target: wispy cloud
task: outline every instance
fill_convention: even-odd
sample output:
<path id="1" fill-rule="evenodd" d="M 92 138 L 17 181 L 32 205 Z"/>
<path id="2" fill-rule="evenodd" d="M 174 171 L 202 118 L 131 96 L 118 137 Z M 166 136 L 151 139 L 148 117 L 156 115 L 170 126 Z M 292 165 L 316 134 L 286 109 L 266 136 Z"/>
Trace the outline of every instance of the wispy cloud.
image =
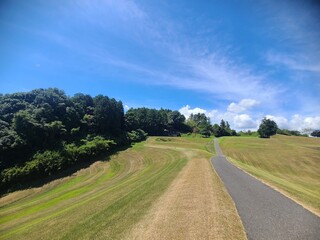
<path id="1" fill-rule="evenodd" d="M 34 33 L 51 41 L 72 52 L 86 63 L 94 65 L 95 71 L 102 75 L 109 76 L 111 70 L 127 80 L 152 85 L 166 85 L 175 88 L 192 90 L 203 93 L 218 101 L 222 100 L 231 102 L 228 111 L 220 112 L 213 110 L 208 112 L 213 118 L 228 117 L 233 121 L 236 115 L 243 114 L 238 120 L 249 123 L 251 118 L 246 111 L 255 106 L 259 103 L 261 108 L 275 109 L 279 106 L 280 96 L 287 92 L 281 83 L 277 82 L 269 72 L 248 63 L 244 63 L 230 50 L 237 47 L 229 44 L 225 44 L 215 32 L 215 28 L 197 21 L 204 28 L 198 30 L 199 34 L 185 35 L 187 27 L 169 16 L 162 18 L 157 15 L 157 11 L 152 12 L 132 0 L 121 0 L 117 1 L 107 0 L 82 0 L 74 1 L 52 10 L 53 18 L 60 22 L 59 28 L 35 29 Z M 320 48 L 311 43 L 320 34 L 312 34 L 303 30 L 304 25 L 295 26 L 295 21 L 291 14 L 284 12 L 276 12 L 277 18 L 272 19 L 281 23 L 282 40 L 295 41 L 299 52 L 294 54 L 276 49 L 271 49 L 265 58 L 271 65 L 281 65 L 293 70 L 320 73 L 320 61 L 316 54 Z M 71 35 L 63 26 L 64 20 L 71 21 L 74 28 Z M 210 30 L 210 41 L 202 37 Z M 82 63 L 78 66 L 83 71 L 89 71 Z M 142 60 L 135 56 L 140 54 L 146 57 Z M 91 28 L 98 31 L 82 31 Z M 307 32 L 307 41 L 303 38 Z M 110 43 L 107 38 L 113 38 Z M 308 50 L 302 50 L 304 45 Z M 157 62 L 153 59 L 162 59 Z M 130 52 L 130 48 L 136 50 Z M 189 107 L 189 111 L 195 111 Z"/>
<path id="2" fill-rule="evenodd" d="M 301 55 L 295 55 L 279 53 L 275 53 L 269 52 L 266 56 L 267 61 L 271 64 L 284 66 L 291 70 L 302 71 L 314 72 L 315 73 L 320 74 L 320 61 L 316 62 L 312 61 L 315 59 L 310 59 L 305 56 Z"/>
<path id="3" fill-rule="evenodd" d="M 80 39 L 71 39 L 67 36 L 54 32 L 47 31 L 44 35 L 59 44 L 91 59 L 99 64 L 110 65 L 123 70 L 140 74 L 139 82 L 145 80 L 144 84 L 158 84 L 169 85 L 174 87 L 208 93 L 218 98 L 236 101 L 246 98 L 254 98 L 262 102 L 268 102 L 272 104 L 273 99 L 281 92 L 277 86 L 269 83 L 267 75 L 255 71 L 253 67 L 234 61 L 226 49 L 231 46 L 223 47 L 217 40 L 217 48 L 213 49 L 209 47 L 207 42 L 196 38 L 186 38 L 180 31 L 183 26 L 178 27 L 174 20 L 170 19 L 160 20 L 145 11 L 135 2 L 126 0 L 112 1 L 76 1 L 79 10 L 77 17 L 81 16 L 83 21 L 88 19 L 96 25 L 107 27 L 113 22 L 122 23 L 120 27 L 124 27 L 136 36 L 132 40 L 134 45 L 149 45 L 153 52 L 153 57 L 164 57 L 166 61 L 163 66 L 155 64 L 147 64 L 131 60 L 113 52 L 97 38 L 91 41 L 88 35 L 86 40 Z M 210 44 L 214 44 L 211 40 Z"/>
<path id="4" fill-rule="evenodd" d="M 320 72 L 320 47 L 319 43 L 320 39 L 320 31 L 319 24 L 320 18 L 318 6 L 312 5 L 311 1 L 266 1 L 266 9 L 268 12 L 269 25 L 272 26 L 270 33 L 272 34 L 274 41 L 280 43 L 278 48 L 274 48 L 266 54 L 266 59 L 269 63 L 286 67 L 291 70 L 313 72 L 319 74 Z"/>
<path id="5" fill-rule="evenodd" d="M 248 67 L 244 67 L 239 64 L 233 62 L 228 59 L 228 56 L 212 55 L 211 56 L 205 57 L 193 58 L 188 56 L 184 58 L 186 76 L 192 76 L 192 78 L 187 78 L 186 80 L 175 83 L 181 87 L 187 87 L 190 89 L 195 89 L 211 93 L 223 99 L 234 100 L 239 100 L 250 96 L 258 99 L 262 101 L 266 101 L 276 97 L 274 96 L 280 92 L 277 86 L 273 86 L 268 84 L 266 76 L 255 72 Z"/>

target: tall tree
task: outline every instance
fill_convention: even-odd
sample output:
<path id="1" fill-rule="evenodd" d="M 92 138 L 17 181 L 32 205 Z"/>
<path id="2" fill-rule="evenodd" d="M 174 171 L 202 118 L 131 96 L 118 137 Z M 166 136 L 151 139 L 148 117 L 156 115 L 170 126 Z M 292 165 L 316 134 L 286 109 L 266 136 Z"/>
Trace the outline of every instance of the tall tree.
<path id="1" fill-rule="evenodd" d="M 320 130 L 314 130 L 311 134 L 311 136 L 316 137 L 320 137 Z"/>
<path id="2" fill-rule="evenodd" d="M 203 113 L 199 113 L 195 114 L 191 114 L 188 119 L 187 124 L 193 129 L 193 133 L 199 133 L 207 137 L 208 137 L 211 135 L 212 131 L 211 123 L 210 122 L 210 118 L 208 117 Z"/>
<path id="3" fill-rule="evenodd" d="M 259 136 L 262 138 L 269 138 L 271 136 L 276 134 L 278 128 L 277 123 L 270 119 L 264 118 L 261 123 L 258 130 Z"/>

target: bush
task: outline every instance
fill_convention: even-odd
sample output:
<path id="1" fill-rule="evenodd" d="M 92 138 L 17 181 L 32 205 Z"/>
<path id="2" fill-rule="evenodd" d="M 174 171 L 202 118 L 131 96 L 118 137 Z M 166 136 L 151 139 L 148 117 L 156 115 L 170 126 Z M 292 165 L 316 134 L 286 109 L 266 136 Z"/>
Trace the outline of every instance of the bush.
<path id="1" fill-rule="evenodd" d="M 82 140 L 83 144 L 79 146 L 72 144 L 65 145 L 63 150 L 57 151 L 52 151 L 48 150 L 41 153 L 36 153 L 33 157 L 31 161 L 26 162 L 24 166 L 18 166 L 6 169 L 0 174 L 0 178 L 1 186 L 12 186 L 16 184 L 38 179 L 40 177 L 44 177 L 49 176 L 56 173 L 66 167 L 69 167 L 77 162 L 84 161 L 89 161 L 100 154 L 107 153 L 112 147 L 116 145 L 114 141 L 104 139 L 103 137 L 97 136 L 90 141 L 86 140 Z"/>
<path id="2" fill-rule="evenodd" d="M 320 137 L 320 130 L 316 130 L 312 132 L 311 135 L 311 136 L 316 137 Z"/>
<path id="3" fill-rule="evenodd" d="M 139 142 L 145 140 L 146 140 L 147 136 L 147 132 L 146 134 L 143 130 L 139 129 L 135 130 L 137 131 L 132 131 L 128 133 L 129 138 L 131 142 Z"/>

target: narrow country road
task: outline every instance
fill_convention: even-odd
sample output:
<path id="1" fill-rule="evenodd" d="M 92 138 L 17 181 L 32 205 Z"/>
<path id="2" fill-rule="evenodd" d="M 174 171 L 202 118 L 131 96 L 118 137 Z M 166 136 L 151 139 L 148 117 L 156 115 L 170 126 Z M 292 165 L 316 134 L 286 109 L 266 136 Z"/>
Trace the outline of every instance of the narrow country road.
<path id="1" fill-rule="evenodd" d="M 236 167 L 226 160 L 221 151 L 216 138 L 215 140 L 215 147 L 217 155 L 211 159 L 213 165 L 235 203 L 239 214 L 243 222 L 249 240 L 260 240 L 264 239 L 273 240 L 297 239 L 306 240 L 320 240 L 320 218 L 313 214 L 294 202 Z"/>

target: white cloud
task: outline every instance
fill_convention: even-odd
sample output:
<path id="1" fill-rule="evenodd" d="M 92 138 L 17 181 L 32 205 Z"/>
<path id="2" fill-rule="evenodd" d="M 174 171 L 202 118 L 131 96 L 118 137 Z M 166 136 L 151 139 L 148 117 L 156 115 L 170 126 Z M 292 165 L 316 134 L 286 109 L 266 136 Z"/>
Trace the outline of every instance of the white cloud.
<path id="1" fill-rule="evenodd" d="M 286 118 L 282 116 L 278 116 L 266 115 L 266 118 L 270 119 L 276 122 L 279 128 L 282 128 L 292 130 L 297 130 L 302 131 L 306 129 L 311 129 L 313 130 L 320 129 L 320 116 L 309 117 L 303 116 L 297 114 L 292 116 L 289 120 Z"/>
<path id="2" fill-rule="evenodd" d="M 129 80 L 142 81 L 146 84 L 160 84 L 208 93 L 217 97 L 230 100 L 248 98 L 249 94 L 256 99 L 271 103 L 279 91 L 278 87 L 268 83 L 266 76 L 254 70 L 254 68 L 231 59 L 235 59 L 220 43 L 220 39 L 211 41 L 210 45 L 202 40 L 185 38 L 183 32 L 175 20 L 157 18 L 156 15 L 150 14 L 134 1 L 123 0 L 119 1 L 78 1 L 78 10 L 76 16 L 86 23 L 88 19 L 96 26 L 110 30 L 112 22 L 117 21 L 117 27 L 121 29 L 123 34 L 130 33 L 130 43 L 133 47 L 148 46 L 153 51 L 152 58 L 157 54 L 164 55 L 170 65 L 163 64 L 162 69 L 145 63 L 129 60 L 116 52 L 122 51 L 111 51 L 98 40 L 88 37 L 90 41 L 75 41 L 65 36 L 61 39 L 54 37 L 57 33 L 49 33 L 45 35 L 57 43 L 89 58 L 93 62 L 107 67 L 111 65 L 128 72 L 133 72 L 137 74 L 126 74 L 125 77 L 140 75 L 133 79 Z"/>
<path id="3" fill-rule="evenodd" d="M 239 103 L 235 103 L 233 102 L 229 105 L 227 110 L 230 112 L 241 113 L 246 111 L 260 104 L 260 102 L 256 100 L 252 99 L 242 99 Z"/>
<path id="4" fill-rule="evenodd" d="M 234 116 L 234 127 L 237 129 L 253 129 L 257 127 L 257 123 L 247 114 L 242 114 Z"/>
<path id="5" fill-rule="evenodd" d="M 179 112 L 187 118 L 192 114 L 203 113 L 210 118 L 212 124 L 216 123 L 220 124 L 220 122 L 223 118 L 226 122 L 227 120 L 233 129 L 240 130 L 257 130 L 261 122 L 261 118 L 257 116 L 252 116 L 248 114 L 237 114 L 239 113 L 228 111 L 230 110 L 224 112 L 216 110 L 217 109 L 209 110 L 203 109 L 198 107 L 192 108 L 188 105 L 186 105 L 179 109 Z M 293 130 L 297 130 L 302 131 L 306 129 L 312 129 L 310 130 L 320 129 L 320 116 L 303 116 L 296 114 L 291 117 L 291 119 L 287 119 L 286 117 L 282 116 L 266 115 L 265 117 L 272 120 L 276 122 L 279 128 Z M 253 104 L 248 104 L 249 107 Z"/>
<path id="6" fill-rule="evenodd" d="M 200 54 L 195 50 L 191 57 L 187 52 L 182 52 L 180 57 L 177 58 L 180 62 L 180 72 L 184 76 L 166 78 L 174 81 L 168 81 L 165 83 L 181 88 L 196 90 L 213 94 L 219 98 L 231 100 L 236 99 L 244 99 L 250 96 L 261 101 L 265 101 L 271 103 L 274 101 L 275 97 L 281 90 L 275 85 L 269 85 L 265 75 L 255 73 L 249 66 L 241 66 L 241 63 L 236 63 L 230 60 L 227 54 L 219 54 L 218 52 L 214 52 L 209 56 L 203 56 L 195 57 Z"/>
<path id="7" fill-rule="evenodd" d="M 302 131 L 302 130 L 307 129 L 311 129 L 313 130 L 320 129 L 320 116 L 310 117 L 304 117 L 300 115 L 296 114 L 297 115 L 294 115 L 290 121 L 290 129 L 294 129 Z"/>
<path id="8" fill-rule="evenodd" d="M 67 11 L 70 6 L 65 7 L 65 15 L 57 15 L 56 19 L 71 18 L 75 17 L 79 25 L 107 30 L 105 34 L 115 35 L 117 39 L 128 40 L 128 42 L 123 42 L 139 52 L 141 46 L 148 46 L 149 54 L 141 54 L 153 58 L 166 59 L 161 64 L 153 65 L 148 63 L 148 59 L 141 61 L 136 61 L 135 57 L 125 52 L 115 44 L 111 47 L 106 44 L 103 39 L 89 35 L 83 38 L 72 39 L 68 36 L 50 29 L 42 34 L 56 43 L 68 48 L 87 59 L 90 64 L 95 64 L 94 68 L 86 68 L 82 71 L 91 71 L 87 69 L 94 69 L 102 75 L 110 76 L 109 69 L 115 70 L 116 74 L 123 74 L 127 81 L 140 81 L 146 84 L 158 84 L 167 85 L 177 88 L 208 93 L 216 99 L 227 99 L 233 101 L 243 99 L 239 102 L 232 102 L 228 108 L 229 113 L 205 110 L 200 108 L 191 109 L 189 105 L 181 109 L 187 117 L 194 111 L 208 114 L 213 121 L 219 121 L 223 118 L 233 122 L 236 114 L 244 113 L 260 103 L 267 103 L 271 109 L 279 106 L 278 102 L 281 91 L 286 91 L 283 87 L 279 88 L 264 70 L 259 70 L 253 65 L 246 65 L 236 55 L 235 47 L 222 45 L 219 36 L 213 36 L 209 43 L 202 39 L 195 37 L 185 38 L 184 27 L 173 18 L 159 18 L 156 11 L 148 10 L 133 0 L 105 1 L 100 0 L 94 1 L 77 1 L 78 11 Z M 305 58 L 289 58 L 283 55 L 272 54 L 268 56 L 270 62 L 286 65 L 296 69 L 302 69 L 310 71 L 320 71 L 320 64 L 308 64 L 320 62 L 311 60 L 303 65 Z M 78 36 L 83 36 L 83 32 L 77 32 Z M 296 36 L 296 34 L 285 34 L 289 36 Z"/>
<path id="9" fill-rule="evenodd" d="M 276 122 L 279 128 L 286 129 L 288 129 L 290 127 L 289 122 L 285 117 L 279 116 L 266 115 L 266 118 L 269 119 L 270 119 Z"/>
<path id="10" fill-rule="evenodd" d="M 210 118 L 212 124 L 216 123 L 219 124 L 222 119 L 229 122 L 230 125 L 237 130 L 248 129 L 256 129 L 257 127 L 257 122 L 251 118 L 252 117 L 247 114 L 241 114 L 239 115 L 235 113 L 231 112 L 221 112 L 217 110 L 213 109 L 214 110 L 206 110 L 198 107 L 194 108 L 192 108 L 188 105 L 185 106 L 179 109 L 179 112 L 185 116 L 187 118 L 192 114 L 200 113 L 204 113 L 206 116 Z"/>
<path id="11" fill-rule="evenodd" d="M 179 112 L 185 116 L 187 118 L 192 114 L 203 113 L 207 114 L 207 110 L 202 109 L 197 107 L 192 109 L 189 105 L 187 105 L 179 109 Z"/>

